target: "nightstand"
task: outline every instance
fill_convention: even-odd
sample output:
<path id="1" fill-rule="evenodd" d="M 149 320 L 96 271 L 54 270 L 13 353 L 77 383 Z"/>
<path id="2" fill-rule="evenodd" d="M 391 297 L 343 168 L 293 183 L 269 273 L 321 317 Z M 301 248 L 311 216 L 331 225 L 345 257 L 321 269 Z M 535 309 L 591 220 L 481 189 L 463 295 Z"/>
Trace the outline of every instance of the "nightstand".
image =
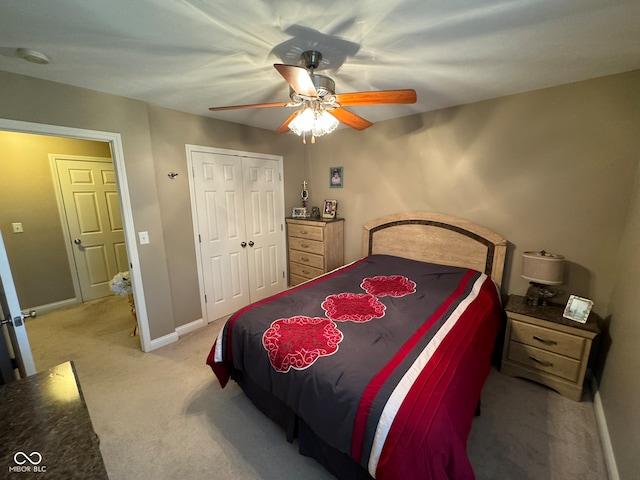
<path id="1" fill-rule="evenodd" d="M 522 377 L 545 385 L 555 390 L 564 396 L 576 401 L 581 401 L 584 380 L 594 340 L 600 332 L 599 326 L 600 318 L 592 311 L 586 323 L 582 324 L 562 317 L 564 305 L 533 306 L 526 304 L 523 296 L 511 295 L 505 307 L 507 319 L 501 370 L 505 375 Z"/>
<path id="2" fill-rule="evenodd" d="M 286 218 L 288 246 L 290 285 L 293 286 L 326 273 L 344 264 L 344 248 L 343 244 L 344 228 L 344 219 L 320 220 Z"/>

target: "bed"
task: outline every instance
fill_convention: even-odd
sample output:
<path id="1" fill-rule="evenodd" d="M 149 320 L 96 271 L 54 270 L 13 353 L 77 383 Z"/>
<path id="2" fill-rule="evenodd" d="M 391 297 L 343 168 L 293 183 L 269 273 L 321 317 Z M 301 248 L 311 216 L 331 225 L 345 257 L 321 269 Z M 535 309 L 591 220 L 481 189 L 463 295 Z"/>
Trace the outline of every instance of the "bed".
<path id="1" fill-rule="evenodd" d="M 207 360 L 223 388 L 232 378 L 261 411 L 284 428 L 288 441 L 298 440 L 299 453 L 315 458 L 339 479 L 471 479 L 475 477 L 466 452 L 466 442 L 488 372 L 496 337 L 505 319 L 499 295 L 506 253 L 506 242 L 501 236 L 472 222 L 447 215 L 410 211 L 380 218 L 363 225 L 362 259 L 242 309 L 228 319 L 214 343 Z"/>

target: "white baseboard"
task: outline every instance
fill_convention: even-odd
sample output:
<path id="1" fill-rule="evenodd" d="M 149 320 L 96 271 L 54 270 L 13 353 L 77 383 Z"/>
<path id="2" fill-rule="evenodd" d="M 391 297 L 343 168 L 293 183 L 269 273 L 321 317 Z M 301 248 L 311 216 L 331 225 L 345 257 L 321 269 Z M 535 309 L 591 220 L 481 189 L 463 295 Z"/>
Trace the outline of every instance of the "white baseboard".
<path id="1" fill-rule="evenodd" d="M 197 320 L 184 325 L 179 326 L 175 330 L 179 337 L 196 330 L 205 326 L 203 319 Z"/>
<path id="2" fill-rule="evenodd" d="M 177 342 L 181 336 L 205 326 L 203 319 L 200 319 L 178 327 L 177 327 L 173 333 L 154 339 L 150 340 L 150 347 L 148 351 L 152 351 L 168 345 L 172 343 Z"/>
<path id="3" fill-rule="evenodd" d="M 179 337 L 177 333 L 174 332 L 169 334 L 150 341 L 149 349 L 145 351 L 149 352 L 160 348 L 166 346 L 170 344 L 178 341 Z"/>
<path id="4" fill-rule="evenodd" d="M 593 399 L 596 421 L 602 445 L 604 458 L 609 480 L 620 480 L 616 462 L 609 434 L 604 411 L 599 391 L 599 387 L 596 379 L 592 377 L 591 381 L 591 385 L 593 393 Z"/>
<path id="5" fill-rule="evenodd" d="M 77 297 L 68 299 L 52 303 L 23 309 L 24 312 L 35 310 L 36 314 L 41 314 L 58 309 L 76 304 L 82 303 Z"/>

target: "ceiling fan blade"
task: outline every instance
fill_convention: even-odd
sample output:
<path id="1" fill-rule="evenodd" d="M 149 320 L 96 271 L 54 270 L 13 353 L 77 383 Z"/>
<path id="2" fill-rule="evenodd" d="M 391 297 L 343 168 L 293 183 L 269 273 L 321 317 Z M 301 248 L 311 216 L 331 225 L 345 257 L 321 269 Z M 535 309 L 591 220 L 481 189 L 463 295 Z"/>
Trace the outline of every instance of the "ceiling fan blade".
<path id="1" fill-rule="evenodd" d="M 359 106 L 385 104 L 408 104 L 415 103 L 417 99 L 416 90 L 408 89 L 400 90 L 377 91 L 365 92 L 360 92 L 340 94 L 335 95 L 336 101 L 342 106 Z"/>
<path id="2" fill-rule="evenodd" d="M 274 64 L 274 66 L 296 93 L 309 97 L 318 97 L 318 94 L 309 74 L 305 68 L 296 66 L 281 64 Z"/>
<path id="3" fill-rule="evenodd" d="M 290 130 L 288 125 L 299 112 L 297 111 L 291 114 L 275 131 L 276 135 L 277 134 L 287 133 Z"/>
<path id="4" fill-rule="evenodd" d="M 258 108 L 281 107 L 287 106 L 289 102 L 278 102 L 276 103 L 263 103 L 259 104 L 237 105 L 232 106 L 212 107 L 208 109 L 211 111 L 219 111 L 228 110 L 243 109 Z"/>
<path id="5" fill-rule="evenodd" d="M 341 122 L 355 129 L 359 130 L 363 130 L 373 125 L 373 123 L 349 111 L 342 108 L 337 108 L 328 112 Z"/>

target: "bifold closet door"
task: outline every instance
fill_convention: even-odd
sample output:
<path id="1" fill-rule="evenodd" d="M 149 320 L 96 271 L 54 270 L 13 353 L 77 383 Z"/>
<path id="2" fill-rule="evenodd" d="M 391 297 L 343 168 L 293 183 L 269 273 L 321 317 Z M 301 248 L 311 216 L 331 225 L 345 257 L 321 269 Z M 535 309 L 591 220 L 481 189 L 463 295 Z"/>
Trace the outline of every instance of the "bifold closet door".
<path id="1" fill-rule="evenodd" d="M 194 192 L 197 214 L 197 225 L 202 277 L 204 285 L 207 320 L 211 321 L 229 314 L 253 302 L 285 289 L 284 229 L 283 224 L 281 172 L 277 161 L 206 152 L 194 151 L 191 155 L 194 178 Z"/>

